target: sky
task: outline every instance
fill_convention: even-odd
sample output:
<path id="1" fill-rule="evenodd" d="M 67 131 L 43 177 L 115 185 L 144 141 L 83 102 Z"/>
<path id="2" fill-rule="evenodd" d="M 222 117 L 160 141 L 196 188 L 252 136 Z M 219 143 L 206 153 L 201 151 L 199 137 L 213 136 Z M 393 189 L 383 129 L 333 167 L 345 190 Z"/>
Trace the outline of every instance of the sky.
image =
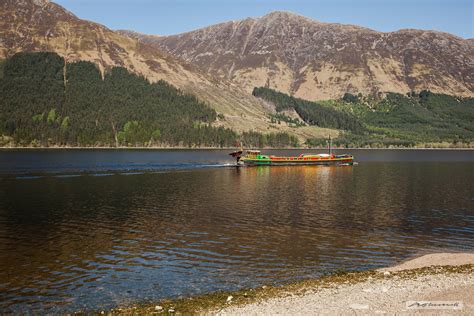
<path id="1" fill-rule="evenodd" d="M 474 0 L 328 0 L 145 0 L 52 0 L 72 12 L 80 18 L 100 23 L 112 29 L 121 29 L 132 30 L 148 34 L 165 35 L 176 34 L 227 21 L 262 16 L 272 11 L 279 10 L 289 11 L 324 22 L 332 22 L 358 25 L 385 32 L 408 28 L 443 31 L 465 38 L 474 38 Z"/>

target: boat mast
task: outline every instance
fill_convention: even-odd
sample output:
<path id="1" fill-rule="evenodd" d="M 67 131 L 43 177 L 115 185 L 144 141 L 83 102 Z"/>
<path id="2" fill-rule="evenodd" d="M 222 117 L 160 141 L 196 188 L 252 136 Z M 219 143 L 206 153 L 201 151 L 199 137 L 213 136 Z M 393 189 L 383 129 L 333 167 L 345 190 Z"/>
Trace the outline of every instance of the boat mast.
<path id="1" fill-rule="evenodd" d="M 328 150 L 330 156 L 332 154 L 331 143 L 331 137 L 329 134 L 328 141 Z"/>

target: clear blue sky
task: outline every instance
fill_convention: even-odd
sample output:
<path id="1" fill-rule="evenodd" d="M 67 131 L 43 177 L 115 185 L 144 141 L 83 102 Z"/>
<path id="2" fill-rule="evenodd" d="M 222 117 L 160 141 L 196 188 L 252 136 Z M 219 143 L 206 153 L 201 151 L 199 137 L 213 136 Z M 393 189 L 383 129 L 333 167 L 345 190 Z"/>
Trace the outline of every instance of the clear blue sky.
<path id="1" fill-rule="evenodd" d="M 447 32 L 466 38 L 474 38 L 474 29 L 473 18 L 474 0 L 329 0 L 172 0 L 53 0 L 81 18 L 94 21 L 103 24 L 112 29 L 126 29 L 151 34 L 166 35 L 175 34 L 226 21 L 261 16 L 275 10 L 284 10 L 293 12 L 325 22 L 334 22 L 359 25 L 380 31 L 392 31 L 404 28 L 428 29 Z"/>

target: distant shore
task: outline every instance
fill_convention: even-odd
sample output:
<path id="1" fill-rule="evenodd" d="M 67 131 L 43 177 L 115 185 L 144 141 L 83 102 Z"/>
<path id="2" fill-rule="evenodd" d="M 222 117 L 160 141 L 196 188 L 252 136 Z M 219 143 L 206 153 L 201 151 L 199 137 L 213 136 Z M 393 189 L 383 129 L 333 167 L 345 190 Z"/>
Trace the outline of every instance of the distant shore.
<path id="1" fill-rule="evenodd" d="M 91 147 L 75 147 L 69 146 L 47 147 L 21 147 L 0 147 L 0 151 L 5 150 L 235 150 L 239 147 L 103 147 L 99 146 Z M 351 148 L 339 147 L 332 147 L 333 150 L 474 150 L 474 147 L 401 147 L 393 148 L 395 147 L 379 148 L 355 147 Z M 310 148 L 306 147 L 286 147 L 280 148 L 264 147 L 258 149 L 265 150 L 328 150 L 328 147 L 314 147 Z"/>
<path id="2" fill-rule="evenodd" d="M 361 272 L 335 274 L 314 280 L 309 280 L 282 286 L 265 286 L 255 289 L 247 289 L 234 292 L 220 292 L 186 299 L 161 301 L 150 305 L 137 305 L 119 308 L 109 311 L 111 313 L 136 314 L 188 314 L 225 315 L 326 314 L 373 314 L 377 313 L 400 314 L 427 312 L 434 313 L 445 312 L 458 315 L 474 315 L 474 253 L 434 253 L 413 258 L 391 267 Z M 430 310 L 424 305 L 427 301 L 433 303 Z"/>

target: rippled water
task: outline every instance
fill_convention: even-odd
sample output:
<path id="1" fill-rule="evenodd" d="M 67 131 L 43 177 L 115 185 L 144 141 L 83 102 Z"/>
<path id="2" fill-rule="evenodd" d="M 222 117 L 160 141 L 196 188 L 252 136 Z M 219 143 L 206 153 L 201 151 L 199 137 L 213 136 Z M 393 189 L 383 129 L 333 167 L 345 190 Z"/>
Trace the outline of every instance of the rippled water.
<path id="1" fill-rule="evenodd" d="M 256 286 L 316 277 L 337 270 L 361 270 L 387 265 L 420 251 L 443 249 L 474 251 L 474 151 L 350 151 L 361 164 L 353 167 L 306 166 L 233 168 L 225 151 L 0 151 L 0 312 L 38 311 L 43 312 L 62 312 L 108 308 L 118 305 Z"/>

